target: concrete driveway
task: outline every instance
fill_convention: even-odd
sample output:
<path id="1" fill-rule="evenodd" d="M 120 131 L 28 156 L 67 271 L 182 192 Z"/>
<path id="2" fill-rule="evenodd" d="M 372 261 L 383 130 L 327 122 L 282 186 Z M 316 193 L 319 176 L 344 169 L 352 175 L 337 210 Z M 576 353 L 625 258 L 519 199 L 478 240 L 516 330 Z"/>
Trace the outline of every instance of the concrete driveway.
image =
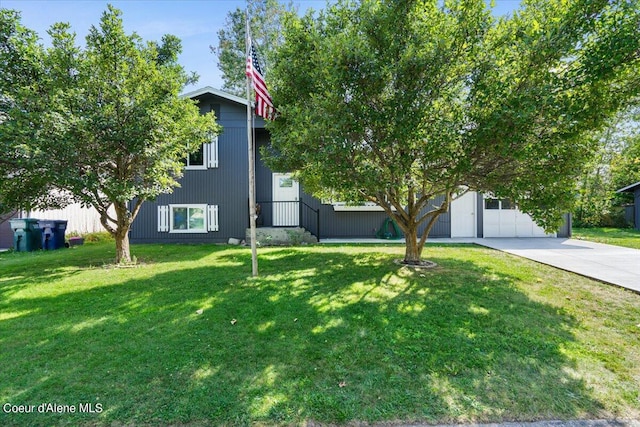
<path id="1" fill-rule="evenodd" d="M 482 239 L 475 239 L 474 243 L 509 253 L 605 282 L 627 288 L 640 293 L 640 250 L 572 239 L 554 238 L 486 238 Z"/>

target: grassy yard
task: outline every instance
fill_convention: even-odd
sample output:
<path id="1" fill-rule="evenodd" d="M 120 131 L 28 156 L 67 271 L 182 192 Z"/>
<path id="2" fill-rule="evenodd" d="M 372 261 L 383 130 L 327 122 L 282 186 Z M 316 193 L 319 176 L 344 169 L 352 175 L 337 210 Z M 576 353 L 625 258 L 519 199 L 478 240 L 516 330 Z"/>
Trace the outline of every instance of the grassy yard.
<path id="1" fill-rule="evenodd" d="M 449 422 L 622 417 L 640 417 L 640 295 L 478 246 L 428 246 L 424 254 L 439 265 L 428 271 L 412 271 L 392 263 L 403 255 L 401 246 L 318 246 L 260 249 L 260 278 L 250 278 L 250 251 L 245 248 L 207 245 L 145 245 L 132 248 L 141 265 L 135 268 L 112 268 L 113 244 L 99 243 L 53 253 L 0 253 L 0 425 L 221 425 L 329 423 L 402 421 Z M 57 404 L 77 413 L 37 413 L 41 403 Z M 35 413 L 15 414 L 19 405 L 32 405 Z"/>
<path id="2" fill-rule="evenodd" d="M 608 244 L 627 247 L 631 248 L 640 249 L 640 230 L 631 229 L 609 228 L 573 228 L 572 232 L 573 238 Z"/>

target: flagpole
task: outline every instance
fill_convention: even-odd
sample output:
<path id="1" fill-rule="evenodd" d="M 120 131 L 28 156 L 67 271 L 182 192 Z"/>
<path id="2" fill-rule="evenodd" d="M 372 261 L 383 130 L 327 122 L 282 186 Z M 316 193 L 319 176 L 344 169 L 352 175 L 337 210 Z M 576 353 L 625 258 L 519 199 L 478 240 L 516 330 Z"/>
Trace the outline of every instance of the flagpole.
<path id="1" fill-rule="evenodd" d="M 255 158 L 253 138 L 252 128 L 251 91 L 251 85 L 249 76 L 247 76 L 246 81 L 247 107 L 247 127 L 248 149 L 249 177 L 249 206 L 250 228 L 250 234 L 252 258 L 252 274 L 254 277 L 258 276 L 257 243 L 256 245 L 256 211 L 255 188 Z M 246 49 L 246 58 L 250 58 L 250 41 L 248 7 L 246 13 L 246 35 L 245 39 Z"/>

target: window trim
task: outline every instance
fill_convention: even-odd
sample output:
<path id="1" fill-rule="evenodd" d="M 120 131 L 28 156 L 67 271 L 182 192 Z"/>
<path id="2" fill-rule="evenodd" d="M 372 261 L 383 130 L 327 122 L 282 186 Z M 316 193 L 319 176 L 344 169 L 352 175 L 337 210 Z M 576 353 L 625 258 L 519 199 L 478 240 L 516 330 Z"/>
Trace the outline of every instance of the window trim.
<path id="1" fill-rule="evenodd" d="M 204 234 L 208 233 L 207 208 L 208 204 L 169 204 L 169 228 L 168 232 L 170 233 L 183 234 L 181 233 L 194 234 Z M 190 208 L 199 209 L 203 209 L 203 222 L 204 220 L 203 228 L 193 229 L 174 229 L 174 208 L 187 208 L 188 213 Z M 188 217 L 187 219 L 187 226 L 188 224 Z"/>
<path id="2" fill-rule="evenodd" d="M 362 202 L 361 204 L 355 205 L 345 202 L 332 202 L 328 204 L 332 204 L 334 211 L 385 211 L 382 207 L 373 202 Z"/>
<path id="3" fill-rule="evenodd" d="M 191 153 L 187 154 L 185 158 L 186 160 L 185 170 L 205 170 L 207 169 L 208 147 L 209 143 L 205 143 L 201 145 L 202 149 L 202 161 L 203 159 L 202 165 L 190 165 L 190 159 Z"/>
<path id="4" fill-rule="evenodd" d="M 510 199 L 506 198 L 484 197 L 484 203 L 483 210 L 495 211 L 500 210 L 500 211 L 505 210 L 518 210 L 518 206 Z M 489 202 L 497 202 L 498 204 L 496 208 L 491 208 L 487 206 Z M 507 207 L 503 207 L 506 203 Z"/>

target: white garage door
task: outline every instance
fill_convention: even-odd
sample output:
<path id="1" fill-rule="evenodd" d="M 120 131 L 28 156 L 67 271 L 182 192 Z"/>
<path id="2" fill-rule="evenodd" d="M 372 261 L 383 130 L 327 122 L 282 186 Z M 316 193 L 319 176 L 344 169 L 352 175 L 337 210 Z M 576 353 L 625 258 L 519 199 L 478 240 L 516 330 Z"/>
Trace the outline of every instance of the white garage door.
<path id="1" fill-rule="evenodd" d="M 555 234 L 546 234 L 545 231 L 534 222 L 529 215 L 519 211 L 513 203 L 507 199 L 503 199 L 485 198 L 483 209 L 483 233 L 484 237 L 555 237 Z"/>

